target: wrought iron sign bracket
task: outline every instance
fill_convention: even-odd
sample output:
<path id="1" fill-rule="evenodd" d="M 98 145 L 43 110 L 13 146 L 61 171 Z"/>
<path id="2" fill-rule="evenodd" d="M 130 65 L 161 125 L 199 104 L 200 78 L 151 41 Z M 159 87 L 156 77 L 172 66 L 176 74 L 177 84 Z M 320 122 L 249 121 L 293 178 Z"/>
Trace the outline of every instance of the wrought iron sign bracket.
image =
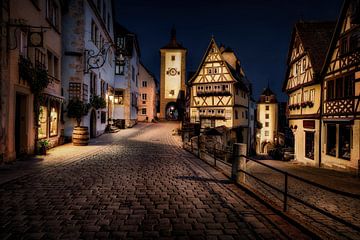
<path id="1" fill-rule="evenodd" d="M 85 66 L 84 71 L 85 73 L 89 73 L 90 70 L 94 69 L 98 69 L 102 67 L 103 67 L 106 62 L 107 56 L 110 50 L 113 45 L 112 43 L 104 43 L 102 47 L 96 52 L 95 50 L 91 49 L 86 49 L 84 53 L 85 58 Z"/>

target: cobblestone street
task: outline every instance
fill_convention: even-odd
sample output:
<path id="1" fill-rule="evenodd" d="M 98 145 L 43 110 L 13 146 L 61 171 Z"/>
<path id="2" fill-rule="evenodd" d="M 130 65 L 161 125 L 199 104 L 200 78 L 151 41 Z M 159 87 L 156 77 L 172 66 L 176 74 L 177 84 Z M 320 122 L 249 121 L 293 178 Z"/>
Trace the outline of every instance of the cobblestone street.
<path id="1" fill-rule="evenodd" d="M 65 164 L 41 164 L 24 175 L 9 178 L 0 185 L 0 239 L 52 239 L 65 238 L 69 239 L 82 238 L 88 239 L 95 238 L 149 239 L 166 238 L 193 239 L 305 239 L 309 237 L 228 181 L 226 177 L 180 148 L 181 144 L 178 138 L 171 135 L 172 130 L 178 126 L 174 123 L 160 123 L 158 124 L 139 124 L 134 128 L 120 131 L 110 138 L 103 137 L 112 143 L 98 142 L 100 148 L 91 148 L 87 154 L 81 153 L 82 157 L 76 157 L 80 153 L 70 153 L 76 156 L 62 159 Z"/>

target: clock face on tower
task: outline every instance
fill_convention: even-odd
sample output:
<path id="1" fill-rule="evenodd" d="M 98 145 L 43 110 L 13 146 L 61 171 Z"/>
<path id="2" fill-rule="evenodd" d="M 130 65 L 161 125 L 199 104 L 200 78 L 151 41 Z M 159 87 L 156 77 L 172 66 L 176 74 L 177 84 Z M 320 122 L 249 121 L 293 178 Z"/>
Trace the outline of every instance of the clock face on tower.
<path id="1" fill-rule="evenodd" d="M 169 75 L 174 76 L 179 72 L 175 69 L 177 68 L 170 68 L 168 72 Z"/>

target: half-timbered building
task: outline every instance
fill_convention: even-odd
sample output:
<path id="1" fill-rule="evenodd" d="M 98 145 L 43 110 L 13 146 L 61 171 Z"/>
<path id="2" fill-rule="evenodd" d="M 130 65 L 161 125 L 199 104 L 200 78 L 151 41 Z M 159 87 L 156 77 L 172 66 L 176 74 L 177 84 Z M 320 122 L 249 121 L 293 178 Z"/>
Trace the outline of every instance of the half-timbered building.
<path id="1" fill-rule="evenodd" d="M 324 81 L 322 87 L 323 95 L 322 128 L 323 126 L 322 151 L 322 165 L 333 167 L 338 167 L 354 169 L 358 168 L 358 161 L 360 158 L 360 77 L 360 45 L 359 41 L 360 33 L 360 28 L 359 1 L 355 1 L 345 0 L 329 49 L 323 71 L 324 77 Z"/>
<path id="2" fill-rule="evenodd" d="M 298 22 L 294 27 L 288 53 L 287 70 L 283 87 L 283 91 L 287 93 L 288 97 L 288 110 L 289 126 L 292 130 L 294 135 L 294 147 L 296 160 L 312 165 L 319 163 L 320 125 L 321 89 L 321 71 L 331 39 L 335 24 L 330 22 Z"/>
<path id="3" fill-rule="evenodd" d="M 221 47 L 219 48 L 214 39 L 212 38 L 197 71 L 188 82 L 190 90 L 190 123 L 200 123 L 202 128 L 224 126 L 234 130 L 234 136 L 238 142 L 247 142 L 249 121 L 248 113 L 249 97 L 249 89 L 246 84 L 246 77 L 238 59 L 233 51 L 229 48 Z"/>

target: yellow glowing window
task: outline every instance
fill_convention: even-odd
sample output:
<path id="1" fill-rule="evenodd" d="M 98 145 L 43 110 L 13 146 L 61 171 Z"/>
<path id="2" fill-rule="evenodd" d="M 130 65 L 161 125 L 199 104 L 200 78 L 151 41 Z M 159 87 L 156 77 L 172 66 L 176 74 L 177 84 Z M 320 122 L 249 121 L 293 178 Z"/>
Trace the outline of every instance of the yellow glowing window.
<path id="1" fill-rule="evenodd" d="M 47 136 L 47 107 L 45 106 L 40 106 L 39 112 L 38 125 L 39 125 L 38 132 L 38 137 L 39 139 L 46 138 Z"/>
<path id="2" fill-rule="evenodd" d="M 55 107 L 51 107 L 50 116 L 50 137 L 52 136 L 56 136 L 58 133 L 58 109 Z"/>

